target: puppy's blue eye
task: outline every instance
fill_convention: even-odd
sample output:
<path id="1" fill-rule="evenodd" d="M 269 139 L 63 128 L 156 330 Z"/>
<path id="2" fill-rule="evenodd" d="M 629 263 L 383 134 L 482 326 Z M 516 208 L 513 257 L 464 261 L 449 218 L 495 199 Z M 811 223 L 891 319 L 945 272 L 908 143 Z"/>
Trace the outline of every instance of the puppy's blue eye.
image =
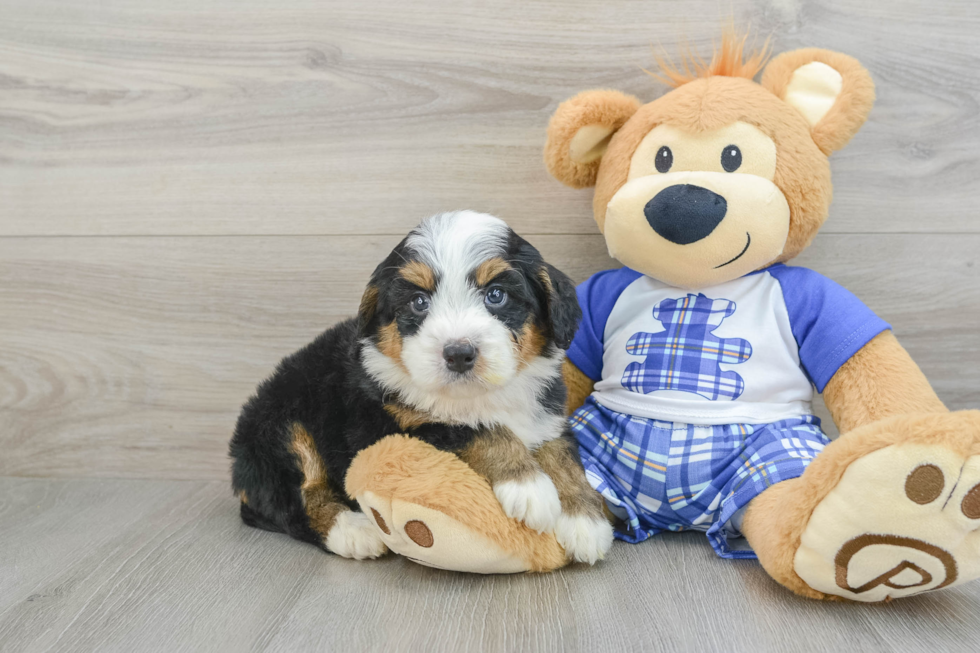
<path id="1" fill-rule="evenodd" d="M 420 315 L 426 313 L 430 307 L 430 300 L 424 295 L 420 294 L 414 296 L 410 303 L 411 308 L 415 314 Z"/>
<path id="2" fill-rule="evenodd" d="M 498 287 L 494 287 L 488 291 L 485 297 L 485 303 L 494 307 L 498 307 L 504 304 L 507 299 L 507 293 L 502 289 Z"/>

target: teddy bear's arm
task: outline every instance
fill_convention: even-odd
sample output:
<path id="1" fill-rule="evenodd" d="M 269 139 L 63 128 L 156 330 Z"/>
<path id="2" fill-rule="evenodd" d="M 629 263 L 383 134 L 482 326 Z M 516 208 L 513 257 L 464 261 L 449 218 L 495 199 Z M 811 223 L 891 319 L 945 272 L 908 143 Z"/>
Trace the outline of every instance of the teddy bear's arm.
<path id="1" fill-rule="evenodd" d="M 570 415 L 577 409 L 583 405 L 587 397 L 593 392 L 594 386 L 594 382 L 582 372 L 570 361 L 566 359 L 563 364 L 562 370 L 563 376 L 567 389 L 566 412 Z"/>
<path id="2" fill-rule="evenodd" d="M 883 332 L 870 341 L 844 364 L 828 382 L 823 392 L 824 400 L 840 432 L 845 433 L 857 427 L 894 415 L 914 413 L 948 412 L 917 365 L 890 330 Z"/>

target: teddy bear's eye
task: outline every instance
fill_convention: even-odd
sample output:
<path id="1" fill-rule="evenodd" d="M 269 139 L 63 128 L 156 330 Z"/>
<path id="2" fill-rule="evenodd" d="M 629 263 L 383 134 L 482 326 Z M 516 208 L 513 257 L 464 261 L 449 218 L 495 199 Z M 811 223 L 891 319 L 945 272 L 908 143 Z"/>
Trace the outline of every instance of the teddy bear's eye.
<path id="1" fill-rule="evenodd" d="M 662 146 L 657 153 L 655 161 L 655 166 L 658 172 L 665 173 L 669 171 L 672 166 L 673 160 L 672 150 L 666 146 Z"/>
<path id="2" fill-rule="evenodd" d="M 739 168 L 742 162 L 742 155 L 740 149 L 735 145 L 728 145 L 723 150 L 721 157 L 721 163 L 724 170 L 729 173 L 733 172 Z"/>

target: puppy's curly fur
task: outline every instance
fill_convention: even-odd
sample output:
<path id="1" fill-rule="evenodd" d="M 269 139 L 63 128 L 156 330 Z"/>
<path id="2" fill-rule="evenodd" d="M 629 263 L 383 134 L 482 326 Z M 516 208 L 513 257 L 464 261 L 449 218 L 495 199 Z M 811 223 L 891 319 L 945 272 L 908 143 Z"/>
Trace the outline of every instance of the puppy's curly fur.
<path id="1" fill-rule="evenodd" d="M 241 517 L 249 525 L 283 533 L 341 555 L 357 558 L 375 557 L 386 551 L 374 524 L 343 491 L 344 478 L 355 454 L 391 434 L 404 433 L 456 454 L 490 481 L 507 514 L 540 531 L 553 530 L 563 513 L 601 515 L 601 500 L 589 487 L 577 456 L 560 456 L 563 468 L 573 459 L 576 469 L 554 470 L 555 482 L 545 473 L 559 457 L 554 446 L 573 447 L 564 415 L 566 392 L 560 368 L 581 316 L 572 282 L 563 274 L 543 261 L 536 249 L 494 217 L 469 211 L 434 215 L 410 233 L 376 269 L 365 292 L 358 315 L 327 330 L 306 347 L 284 359 L 243 408 L 229 448 L 233 461 L 233 487 L 241 500 Z"/>

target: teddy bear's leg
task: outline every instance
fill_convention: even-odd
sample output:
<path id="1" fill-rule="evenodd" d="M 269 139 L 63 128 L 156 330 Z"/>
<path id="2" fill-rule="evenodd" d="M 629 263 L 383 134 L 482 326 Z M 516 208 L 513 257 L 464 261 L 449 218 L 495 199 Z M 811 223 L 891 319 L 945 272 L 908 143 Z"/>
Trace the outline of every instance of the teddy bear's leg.
<path id="1" fill-rule="evenodd" d="M 548 571 L 564 566 L 569 561 L 553 534 L 536 532 L 517 520 L 506 516 L 488 482 L 454 455 L 407 436 L 395 435 L 386 438 L 359 453 L 347 473 L 346 490 L 357 501 L 365 514 L 371 516 L 388 548 L 418 563 L 438 568 L 479 573 L 511 573 L 525 571 Z"/>
<path id="2" fill-rule="evenodd" d="M 800 478 L 778 483 L 751 502 L 741 527 L 768 572 L 781 583 L 800 594 L 811 597 L 879 601 L 961 583 L 980 575 L 980 488 L 980 412 L 948 413 L 921 371 L 889 330 L 875 337 L 841 367 L 824 389 L 824 400 L 843 435 L 816 458 Z"/>
<path id="3" fill-rule="evenodd" d="M 817 598 L 839 597 L 859 601 L 882 601 L 955 585 L 980 577 L 980 412 L 972 411 L 897 416 L 862 426 L 829 445 L 810 465 L 801 477 L 777 484 L 751 502 L 742 527 L 765 569 L 778 581 L 801 595 Z"/>
<path id="4" fill-rule="evenodd" d="M 808 586 L 795 572 L 794 557 L 798 547 L 798 538 L 807 517 L 798 507 L 799 498 L 807 495 L 801 478 L 794 478 L 777 483 L 752 500 L 745 513 L 741 529 L 764 569 L 774 580 L 801 596 L 817 599 L 834 599 Z"/>

